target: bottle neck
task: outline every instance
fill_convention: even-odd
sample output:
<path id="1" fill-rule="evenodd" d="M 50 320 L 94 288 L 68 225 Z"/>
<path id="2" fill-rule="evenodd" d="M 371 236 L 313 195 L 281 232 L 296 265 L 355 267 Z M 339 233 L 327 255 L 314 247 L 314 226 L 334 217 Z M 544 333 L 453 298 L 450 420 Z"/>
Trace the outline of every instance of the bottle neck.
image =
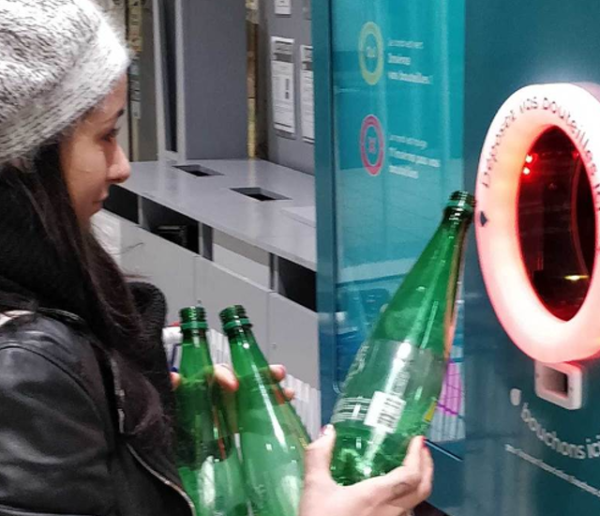
<path id="1" fill-rule="evenodd" d="M 444 332 L 451 327 L 454 317 L 457 288 L 463 257 L 464 242 L 471 219 L 456 209 L 447 209 L 444 217 L 436 232 L 392 299 L 375 329 L 375 338 L 391 338 L 395 340 L 410 340 L 415 346 L 432 349 L 437 353 L 448 353 L 449 343 Z"/>
<path id="2" fill-rule="evenodd" d="M 464 245 L 464 241 L 471 223 L 471 219 L 455 212 L 453 213 L 446 209 L 446 214 L 442 222 L 423 253 L 423 255 L 429 254 L 433 249 L 439 260 L 450 260 L 453 255 L 461 258 Z"/>
<path id="3" fill-rule="evenodd" d="M 230 344 L 232 359 L 237 375 L 241 377 L 254 373 L 257 370 L 268 369 L 269 365 L 258 345 L 250 325 L 244 325 L 229 327 L 226 331 Z"/>
<path id="4" fill-rule="evenodd" d="M 452 263 L 451 257 L 456 256 L 460 257 L 462 255 L 464 240 L 471 222 L 471 218 L 466 218 L 460 214 L 450 212 L 446 209 L 446 214 L 444 218 L 415 265 L 416 269 L 421 263 L 433 260 L 434 263 L 444 261 L 447 265 Z"/>
<path id="5" fill-rule="evenodd" d="M 232 325 L 226 329 L 226 334 L 230 341 L 241 344 L 245 343 L 252 344 L 256 344 L 256 340 L 253 333 L 252 329 L 250 325 Z"/>
<path id="6" fill-rule="evenodd" d="M 468 228 L 472 220 L 472 215 L 467 215 L 464 211 L 453 208 L 445 208 L 444 215 L 442 223 L 443 226 L 448 226 L 452 228 Z"/>
<path id="7" fill-rule="evenodd" d="M 182 345 L 193 345 L 197 347 L 204 346 L 208 346 L 207 334 L 205 329 L 196 328 L 194 329 L 191 328 L 187 329 L 182 329 Z"/>
<path id="8" fill-rule="evenodd" d="M 449 236 L 453 243 L 447 251 L 447 258 L 450 268 L 449 272 L 450 278 L 449 289 L 447 293 L 449 309 L 449 317 L 454 321 L 458 293 L 457 291 L 459 284 L 462 266 L 464 261 L 465 242 L 468 230 L 472 222 L 472 217 L 466 217 L 462 214 L 458 214 L 455 212 L 449 216 L 445 222 Z"/>

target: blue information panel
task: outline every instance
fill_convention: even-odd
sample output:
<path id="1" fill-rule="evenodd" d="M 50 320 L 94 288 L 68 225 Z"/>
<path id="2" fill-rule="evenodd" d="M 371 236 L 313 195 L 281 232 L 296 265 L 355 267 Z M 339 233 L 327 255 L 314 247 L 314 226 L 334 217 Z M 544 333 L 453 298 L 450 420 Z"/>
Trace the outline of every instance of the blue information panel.
<path id="1" fill-rule="evenodd" d="M 339 388 L 355 353 L 377 316 L 423 249 L 439 223 L 444 205 L 450 193 L 463 185 L 462 148 L 463 144 L 464 2 L 439 0 L 333 0 L 331 13 L 333 145 L 336 253 L 336 324 L 334 381 Z M 462 456 L 464 401 L 461 334 L 459 329 L 445 389 L 430 437 L 454 455 Z M 332 404 L 324 402 L 325 410 Z"/>

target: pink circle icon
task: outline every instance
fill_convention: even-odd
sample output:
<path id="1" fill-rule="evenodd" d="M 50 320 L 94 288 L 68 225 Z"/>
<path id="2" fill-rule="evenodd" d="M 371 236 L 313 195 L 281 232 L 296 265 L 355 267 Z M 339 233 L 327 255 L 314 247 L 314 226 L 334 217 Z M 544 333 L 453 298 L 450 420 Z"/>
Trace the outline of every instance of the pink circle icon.
<path id="1" fill-rule="evenodd" d="M 384 144 L 383 133 L 380 121 L 375 115 L 368 115 L 363 121 L 361 129 L 360 143 L 361 149 L 361 158 L 364 167 L 370 175 L 377 176 L 380 172 L 383 165 L 384 157 Z"/>

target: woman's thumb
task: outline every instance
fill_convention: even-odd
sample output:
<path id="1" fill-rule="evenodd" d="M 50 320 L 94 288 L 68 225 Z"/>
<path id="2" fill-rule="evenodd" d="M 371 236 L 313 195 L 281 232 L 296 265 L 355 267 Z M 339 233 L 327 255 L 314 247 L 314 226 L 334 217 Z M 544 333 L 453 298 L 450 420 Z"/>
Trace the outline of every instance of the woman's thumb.
<path id="1" fill-rule="evenodd" d="M 328 425 L 322 430 L 321 437 L 312 443 L 307 449 L 305 459 L 305 473 L 307 480 L 317 477 L 325 477 L 331 479 L 330 470 L 331 460 L 335 443 L 335 430 L 332 425 Z"/>

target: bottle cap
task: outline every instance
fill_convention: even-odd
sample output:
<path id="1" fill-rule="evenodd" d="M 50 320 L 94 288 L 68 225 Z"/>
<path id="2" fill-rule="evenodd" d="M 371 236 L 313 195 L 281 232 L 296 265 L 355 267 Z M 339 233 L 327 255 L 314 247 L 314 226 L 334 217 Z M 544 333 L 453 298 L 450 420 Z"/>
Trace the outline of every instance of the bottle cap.
<path id="1" fill-rule="evenodd" d="M 465 191 L 455 191 L 451 195 L 446 207 L 453 212 L 457 213 L 458 212 L 463 213 L 467 215 L 473 215 L 475 208 L 476 203 L 475 199 L 473 195 Z"/>
<path id="2" fill-rule="evenodd" d="M 180 310 L 181 328 L 183 330 L 208 329 L 208 325 L 206 321 L 206 312 L 204 308 L 200 306 L 193 306 L 191 307 L 187 307 Z"/>
<path id="3" fill-rule="evenodd" d="M 233 328 L 238 327 L 251 327 L 252 325 L 249 320 L 247 316 L 246 311 L 244 307 L 240 305 L 234 305 L 223 310 L 220 314 L 220 319 L 221 319 L 224 331 L 227 331 Z"/>

